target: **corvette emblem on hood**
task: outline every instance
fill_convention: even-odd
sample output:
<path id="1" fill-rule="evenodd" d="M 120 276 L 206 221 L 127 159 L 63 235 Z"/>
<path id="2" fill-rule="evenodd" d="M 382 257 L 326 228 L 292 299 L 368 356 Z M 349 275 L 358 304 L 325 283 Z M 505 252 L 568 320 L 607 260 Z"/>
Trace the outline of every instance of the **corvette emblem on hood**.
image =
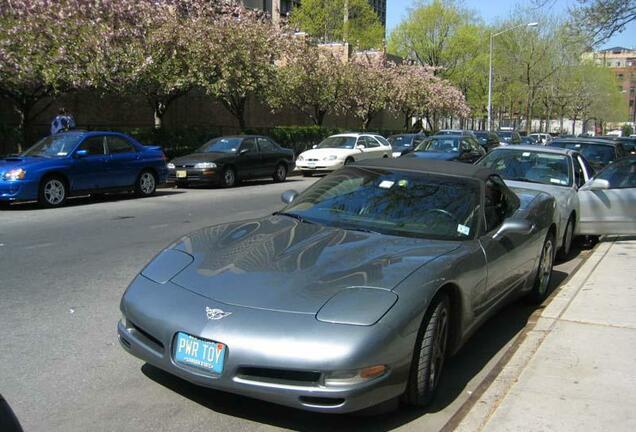
<path id="1" fill-rule="evenodd" d="M 231 315 L 231 312 L 226 312 L 220 309 L 213 309 L 211 308 L 206 306 L 206 310 L 207 318 L 210 320 L 219 320 Z"/>

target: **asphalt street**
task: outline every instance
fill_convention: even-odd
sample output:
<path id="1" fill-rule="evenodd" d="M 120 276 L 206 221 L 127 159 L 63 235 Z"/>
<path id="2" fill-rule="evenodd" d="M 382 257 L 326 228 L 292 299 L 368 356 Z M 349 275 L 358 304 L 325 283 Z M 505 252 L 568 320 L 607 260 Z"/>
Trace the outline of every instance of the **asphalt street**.
<path id="1" fill-rule="evenodd" d="M 443 427 L 489 373 L 527 322 L 535 308 L 521 302 L 513 303 L 488 322 L 448 364 L 434 405 L 425 410 L 403 408 L 396 412 L 375 417 L 354 415 L 339 416 L 308 413 L 194 386 L 171 376 L 128 355 L 117 343 L 115 326 L 119 318 L 119 300 L 131 279 L 155 254 L 181 236 L 202 227 L 230 221 L 263 216 L 281 207 L 280 194 L 287 189 L 303 190 L 316 179 L 292 178 L 285 183 L 250 182 L 234 189 L 160 189 L 156 197 L 139 199 L 124 195 L 108 196 L 102 199 L 82 198 L 72 200 L 63 208 L 42 210 L 31 204 L 15 205 L 7 210 L 0 210 L 0 327 L 2 331 L 0 350 L 0 392 L 12 406 L 26 431 L 215 431 L 314 430 L 402 430 L 436 431 Z M 585 256 L 585 251 L 555 269 L 553 284 L 561 283 Z"/>

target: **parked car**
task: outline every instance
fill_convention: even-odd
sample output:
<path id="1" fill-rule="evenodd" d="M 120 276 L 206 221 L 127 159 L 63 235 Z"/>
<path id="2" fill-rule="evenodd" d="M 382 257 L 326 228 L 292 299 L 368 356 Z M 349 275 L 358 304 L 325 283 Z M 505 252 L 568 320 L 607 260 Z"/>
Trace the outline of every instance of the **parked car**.
<path id="1" fill-rule="evenodd" d="M 594 170 L 578 151 L 551 147 L 527 146 L 516 146 L 496 149 L 479 161 L 478 165 L 495 170 L 503 178 L 508 186 L 514 188 L 523 188 L 543 191 L 551 194 L 556 198 L 557 210 L 555 222 L 557 244 L 560 258 L 565 258 L 569 255 L 573 238 L 578 234 L 580 213 L 577 190 L 582 186 L 594 175 Z"/>
<path id="2" fill-rule="evenodd" d="M 15 414 L 7 402 L 0 393 L 0 430 L 4 432 L 23 432 L 21 425 Z"/>
<path id="3" fill-rule="evenodd" d="M 629 154 L 624 148 L 622 143 L 611 140 L 594 138 L 560 138 L 551 142 L 549 146 L 576 150 L 582 154 L 596 170 L 599 170 L 616 160 L 628 155 Z"/>
<path id="4" fill-rule="evenodd" d="M 511 130 L 499 130 L 497 133 L 502 141 L 501 145 L 509 145 L 511 144 L 516 145 L 521 144 L 521 135 L 517 131 Z"/>
<path id="5" fill-rule="evenodd" d="M 536 140 L 538 144 L 545 145 L 552 141 L 552 137 L 550 134 L 546 133 L 534 133 L 529 135 L 530 137 L 534 137 Z"/>
<path id="6" fill-rule="evenodd" d="M 352 133 L 345 133 L 331 136 L 327 138 L 313 148 L 302 153 L 298 157 L 296 163 L 298 168 L 302 170 L 303 176 L 310 176 L 317 172 L 327 173 L 341 168 L 345 165 L 358 161 L 380 158 L 391 158 L 393 151 L 389 142 L 383 137 L 374 134 Z"/>
<path id="7" fill-rule="evenodd" d="M 451 135 L 470 136 L 476 138 L 475 134 L 472 130 L 454 129 L 443 129 L 438 131 L 435 135 Z"/>
<path id="8" fill-rule="evenodd" d="M 426 138 L 426 135 L 422 133 L 417 133 L 415 134 L 400 134 L 389 136 L 387 139 L 390 144 L 392 148 L 392 157 L 399 157 L 403 155 L 412 151 L 422 141 Z"/>
<path id="9" fill-rule="evenodd" d="M 405 158 L 430 159 L 473 163 L 483 156 L 486 152 L 478 142 L 477 140 L 469 136 L 449 135 L 436 136 L 427 137 L 424 141 L 423 141 L 411 152 L 403 156 Z"/>
<path id="10" fill-rule="evenodd" d="M 431 401 L 439 384 L 446 358 L 459 349 L 477 327 L 511 299 L 524 294 L 539 302 L 547 295 L 552 270 L 555 228 L 553 224 L 554 197 L 539 191 L 524 191 L 520 197 L 510 190 L 495 172 L 481 167 L 447 162 L 392 158 L 359 161 L 325 177 L 300 194 L 289 190 L 281 196 L 288 207 L 270 216 L 206 228 L 184 237 L 155 257 L 130 284 L 120 303 L 123 316 L 116 326 L 122 348 L 140 359 L 194 384 L 310 411 L 340 413 L 360 410 L 401 396 L 408 404 L 425 405 Z"/>
<path id="11" fill-rule="evenodd" d="M 166 158 L 160 147 L 143 145 L 130 136 L 115 132 L 93 131 L 70 131 L 46 137 L 21 154 L 0 159 L 0 202 L 12 202 L 37 200 L 42 207 L 58 207 L 64 204 L 68 196 L 96 193 L 123 191 L 133 191 L 140 196 L 154 195 L 157 185 L 165 182 L 167 177 Z"/>
<path id="12" fill-rule="evenodd" d="M 541 144 L 536 136 L 528 135 L 526 136 L 522 136 L 521 139 L 521 144 L 524 145 L 541 145 Z"/>
<path id="13" fill-rule="evenodd" d="M 633 136 L 629 137 L 616 137 L 614 140 L 621 143 L 625 151 L 632 155 L 636 155 L 636 136 Z"/>
<path id="14" fill-rule="evenodd" d="M 264 178 L 270 177 L 276 182 L 284 182 L 289 172 L 294 169 L 294 154 L 292 150 L 281 147 L 271 139 L 265 136 L 255 135 L 244 136 L 230 136 L 215 138 L 205 143 L 194 153 L 174 159 L 168 164 L 169 172 L 169 182 L 182 186 L 201 184 L 208 185 L 219 185 L 223 187 L 233 187 L 242 179 Z"/>
<path id="15" fill-rule="evenodd" d="M 578 194 L 581 208 L 579 233 L 587 235 L 636 235 L 636 156 L 630 156 L 611 164 L 589 181 L 580 189 Z"/>
<path id="16" fill-rule="evenodd" d="M 473 131 L 476 138 L 480 144 L 487 152 L 499 146 L 501 141 L 499 137 L 496 132 L 488 131 Z"/>

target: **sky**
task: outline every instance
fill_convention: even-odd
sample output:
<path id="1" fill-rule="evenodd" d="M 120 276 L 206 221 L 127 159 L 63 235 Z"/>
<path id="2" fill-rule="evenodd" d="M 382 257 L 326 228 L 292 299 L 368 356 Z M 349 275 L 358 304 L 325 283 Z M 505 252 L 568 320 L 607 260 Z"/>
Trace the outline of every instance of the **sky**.
<path id="1" fill-rule="evenodd" d="M 459 0 L 466 7 L 472 10 L 487 23 L 493 23 L 510 17 L 512 11 L 517 4 L 523 6 L 532 7 L 534 3 L 530 0 L 513 1 L 509 0 Z M 408 9 L 418 2 L 411 0 L 387 0 L 387 34 L 402 20 L 408 16 Z M 627 27 L 623 33 L 614 36 L 601 46 L 604 48 L 619 46 L 623 46 L 629 48 L 636 48 L 636 22 L 632 22 Z M 576 4 L 576 0 L 549 0 L 544 7 L 544 13 L 560 17 L 567 17 L 568 7 Z"/>

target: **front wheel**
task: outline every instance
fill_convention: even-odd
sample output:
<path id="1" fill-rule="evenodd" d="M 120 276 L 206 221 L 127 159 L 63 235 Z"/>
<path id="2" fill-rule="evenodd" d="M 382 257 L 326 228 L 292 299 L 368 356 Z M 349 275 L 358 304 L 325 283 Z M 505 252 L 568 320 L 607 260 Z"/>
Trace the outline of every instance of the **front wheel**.
<path id="1" fill-rule="evenodd" d="M 60 177 L 50 177 L 41 182 L 38 201 L 41 206 L 50 208 L 62 206 L 66 200 L 67 196 L 66 184 Z"/>
<path id="2" fill-rule="evenodd" d="M 404 397 L 405 402 L 410 405 L 425 406 L 431 402 L 439 383 L 445 361 L 450 321 L 450 310 L 449 301 L 446 295 L 436 297 L 427 311 L 419 332 L 413 355 L 409 379 Z"/>
<path id="3" fill-rule="evenodd" d="M 542 302 L 547 296 L 549 288 L 554 260 L 554 237 L 552 234 L 548 234 L 543 245 L 538 268 L 533 287 L 528 296 L 530 301 L 538 304 Z"/>
<path id="4" fill-rule="evenodd" d="M 230 188 L 235 186 L 236 184 L 236 172 L 233 167 L 228 167 L 224 170 L 222 180 L 222 186 L 225 188 Z"/>
<path id="5" fill-rule="evenodd" d="M 279 164 L 278 164 L 275 171 L 273 175 L 273 178 L 274 182 L 284 182 L 287 176 L 287 168 L 285 164 L 281 163 Z"/>
<path id="6" fill-rule="evenodd" d="M 574 221 L 571 216 L 566 226 L 565 231 L 563 237 L 563 243 L 557 255 L 560 260 L 566 260 L 570 254 L 574 235 Z"/>
<path id="7" fill-rule="evenodd" d="M 135 193 L 139 196 L 144 197 L 151 196 L 155 193 L 156 189 L 156 177 L 152 172 L 148 171 L 143 171 L 139 176 L 136 182 L 135 187 Z"/>

